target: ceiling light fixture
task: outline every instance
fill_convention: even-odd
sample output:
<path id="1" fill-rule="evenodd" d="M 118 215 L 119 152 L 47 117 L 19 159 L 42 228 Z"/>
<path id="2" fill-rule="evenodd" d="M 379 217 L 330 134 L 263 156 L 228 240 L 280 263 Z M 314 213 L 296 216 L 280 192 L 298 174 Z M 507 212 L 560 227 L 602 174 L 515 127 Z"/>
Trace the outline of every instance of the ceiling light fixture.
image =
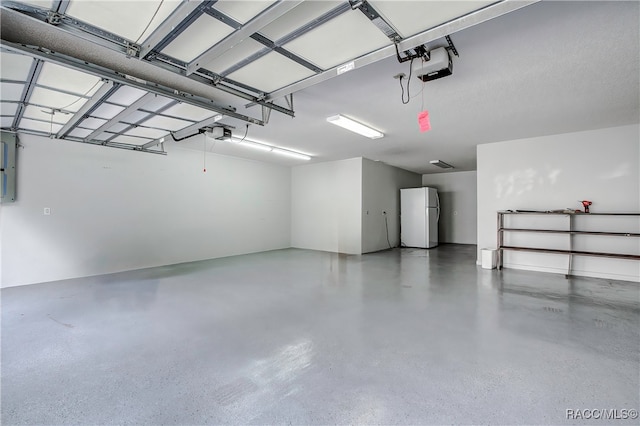
<path id="1" fill-rule="evenodd" d="M 261 144 L 248 141 L 244 141 L 240 144 L 243 146 L 251 148 L 258 150 L 269 152 L 273 150 L 273 147 Z"/>
<path id="2" fill-rule="evenodd" d="M 383 133 L 379 131 L 358 122 L 341 115 L 336 115 L 326 118 L 327 122 L 341 127 L 364 136 L 372 139 L 376 139 L 384 137 Z"/>
<path id="3" fill-rule="evenodd" d="M 310 156 L 296 152 L 295 152 L 280 148 L 273 148 L 272 151 L 274 153 L 299 159 L 306 160 L 310 160 L 311 158 Z"/>
<path id="4" fill-rule="evenodd" d="M 249 140 L 245 140 L 234 138 L 232 138 L 231 142 L 233 142 L 245 147 L 247 147 L 263 151 L 268 151 L 266 152 L 272 151 L 273 147 L 268 145 L 253 141 Z"/>
<path id="5" fill-rule="evenodd" d="M 431 160 L 430 163 L 431 164 L 441 168 L 446 169 L 454 168 L 454 166 L 440 160 Z"/>
<path id="6" fill-rule="evenodd" d="M 311 160 L 311 156 L 291 150 L 280 148 L 267 144 L 246 138 L 242 139 L 232 137 L 226 141 L 242 146 L 266 152 L 271 152 L 282 155 L 287 156 L 298 159 L 307 160 Z"/>

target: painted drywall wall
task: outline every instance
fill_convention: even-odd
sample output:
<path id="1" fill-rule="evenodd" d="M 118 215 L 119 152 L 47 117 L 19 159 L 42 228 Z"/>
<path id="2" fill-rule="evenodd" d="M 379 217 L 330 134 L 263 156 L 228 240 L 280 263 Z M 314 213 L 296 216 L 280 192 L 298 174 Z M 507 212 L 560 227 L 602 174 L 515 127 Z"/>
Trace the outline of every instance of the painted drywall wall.
<path id="1" fill-rule="evenodd" d="M 509 209 L 534 210 L 577 209 L 582 207 L 578 200 L 592 200 L 591 212 L 640 212 L 640 126 L 632 125 L 481 145 L 477 147 L 478 215 L 478 260 L 482 247 L 495 248 L 497 240 L 496 231 L 496 211 Z M 640 281 L 640 263 L 636 261 L 574 256 L 573 274 L 579 275 L 636 281 Z M 568 256 L 505 251 L 505 267 L 563 273 L 567 272 Z M 640 243 L 636 237 L 575 236 L 574 241 L 577 250 L 610 251 L 634 254 L 639 254 Z M 620 232 L 640 232 L 640 220 L 636 218 L 592 217 L 577 217 L 578 229 Z M 568 235 L 507 233 L 505 242 L 514 245 L 534 246 L 568 249 Z M 565 216 L 551 217 L 519 216 L 510 218 L 506 226 L 534 226 L 553 229 L 566 229 L 569 219 Z"/>
<path id="2" fill-rule="evenodd" d="M 364 158 L 362 168 L 362 252 L 365 253 L 377 251 L 399 246 L 400 242 L 400 188 L 421 187 L 421 175 L 379 162 L 377 162 Z"/>
<path id="3" fill-rule="evenodd" d="M 291 239 L 293 247 L 329 251 L 350 254 L 359 254 L 386 249 L 391 244 L 393 248 L 399 244 L 399 188 L 420 186 L 421 176 L 417 174 L 381 163 L 362 158 L 345 160 L 292 167 L 292 188 Z M 387 241 L 385 218 L 385 211 L 389 228 L 389 243 Z"/>
<path id="4" fill-rule="evenodd" d="M 328 251 L 349 254 L 361 254 L 361 237 L 362 157 L 344 160 L 293 167 L 291 171 L 291 243 L 292 247 Z"/>
<path id="5" fill-rule="evenodd" d="M 18 159 L 18 198 L 15 204 L 3 206 L 0 227 L 2 287 L 127 270 L 290 247 L 290 168 L 207 153 L 207 172 L 203 174 L 203 153 L 167 144 L 168 156 L 134 152 L 24 135 Z M 49 216 L 42 215 L 45 207 L 52 209 Z"/>
<path id="6" fill-rule="evenodd" d="M 464 172 L 454 172 L 422 175 L 422 186 L 436 188 L 440 199 L 441 211 L 439 226 L 439 240 L 444 243 L 477 244 L 477 175 L 475 171 L 468 171 Z"/>

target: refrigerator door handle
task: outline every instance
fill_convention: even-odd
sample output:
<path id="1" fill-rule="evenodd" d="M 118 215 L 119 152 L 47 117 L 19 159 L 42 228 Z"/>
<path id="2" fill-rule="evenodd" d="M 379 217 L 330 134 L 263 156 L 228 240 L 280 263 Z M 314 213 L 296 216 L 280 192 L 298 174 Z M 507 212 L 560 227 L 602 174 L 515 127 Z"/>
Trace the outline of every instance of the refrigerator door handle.
<path id="1" fill-rule="evenodd" d="M 437 210 L 437 217 L 436 221 L 439 222 L 440 214 L 441 210 L 440 205 L 439 195 L 436 191 Z"/>

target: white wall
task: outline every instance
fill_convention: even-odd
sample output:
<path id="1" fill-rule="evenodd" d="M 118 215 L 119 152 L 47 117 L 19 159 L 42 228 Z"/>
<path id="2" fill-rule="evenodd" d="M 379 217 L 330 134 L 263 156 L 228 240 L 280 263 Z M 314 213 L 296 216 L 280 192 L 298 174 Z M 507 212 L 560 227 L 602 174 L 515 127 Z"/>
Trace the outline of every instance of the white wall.
<path id="1" fill-rule="evenodd" d="M 361 238 L 362 158 L 351 159 L 293 167 L 291 171 L 291 243 L 293 247 L 351 254 L 361 254 Z"/>
<path id="2" fill-rule="evenodd" d="M 421 175 L 401 169 L 379 162 L 363 159 L 362 174 L 362 252 L 365 253 L 388 249 L 390 243 L 392 248 L 398 246 L 400 242 L 400 188 L 421 187 Z M 385 211 L 388 224 L 388 235 L 389 241 L 387 241 L 387 232 L 384 213 Z"/>
<path id="3" fill-rule="evenodd" d="M 290 168 L 210 154 L 207 159 L 207 173 L 202 173 L 203 153 L 168 145 L 168 156 L 132 152 L 26 135 L 19 138 L 25 149 L 18 149 L 18 202 L 3 205 L 0 220 L 0 242 L 2 246 L 1 277 L 3 287 L 127 270 L 290 247 Z M 43 216 L 43 207 L 51 207 L 51 216 Z"/>
<path id="4" fill-rule="evenodd" d="M 618 127 L 481 145 L 477 148 L 478 210 L 478 248 L 496 247 L 496 211 L 510 209 L 552 210 L 567 208 L 581 209 L 580 200 L 587 199 L 593 201 L 591 212 L 640 212 L 640 129 L 638 125 Z M 575 256 L 574 273 L 578 275 L 640 281 L 640 263 L 636 261 Z M 567 256 L 505 251 L 505 267 L 566 273 Z M 577 249 L 608 250 L 638 254 L 640 245 L 638 238 L 624 237 L 576 236 Z M 637 218 L 591 217 L 578 217 L 579 226 L 604 231 L 639 232 L 640 222 Z M 537 234 L 510 235 L 515 244 L 555 245 L 559 248 L 567 248 L 567 236 Z M 567 217 L 528 217 L 511 218 L 527 222 L 507 225 L 538 226 L 548 228 L 566 226 Z"/>
<path id="5" fill-rule="evenodd" d="M 464 172 L 454 172 L 422 175 L 422 186 L 436 188 L 440 197 L 441 213 L 439 224 L 439 241 L 444 243 L 477 244 L 477 174 L 474 170 Z"/>

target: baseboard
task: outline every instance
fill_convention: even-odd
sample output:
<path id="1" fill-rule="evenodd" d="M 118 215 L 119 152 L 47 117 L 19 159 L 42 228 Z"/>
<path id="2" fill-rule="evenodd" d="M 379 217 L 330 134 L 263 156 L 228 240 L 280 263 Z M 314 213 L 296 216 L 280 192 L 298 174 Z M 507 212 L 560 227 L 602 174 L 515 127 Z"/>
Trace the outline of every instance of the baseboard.
<path id="1" fill-rule="evenodd" d="M 595 271 L 573 270 L 570 273 L 575 276 L 617 280 L 623 281 L 640 282 L 640 275 L 633 275 L 609 273 Z M 568 269 L 562 268 L 555 268 L 533 265 L 527 265 L 506 263 L 502 267 L 506 268 L 539 272 L 553 273 L 558 274 L 566 274 Z"/>

